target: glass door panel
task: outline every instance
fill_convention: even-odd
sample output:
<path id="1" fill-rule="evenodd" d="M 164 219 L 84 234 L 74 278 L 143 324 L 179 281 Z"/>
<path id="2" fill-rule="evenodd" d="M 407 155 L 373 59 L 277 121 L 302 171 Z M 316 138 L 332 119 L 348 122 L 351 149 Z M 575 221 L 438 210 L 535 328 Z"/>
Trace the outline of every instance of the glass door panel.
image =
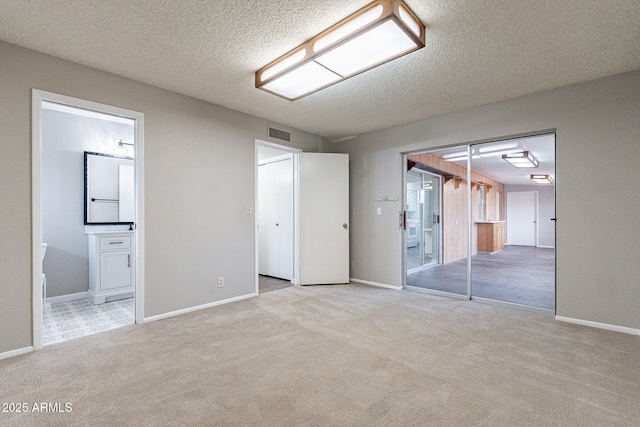
<path id="1" fill-rule="evenodd" d="M 551 310 L 555 309 L 555 221 L 555 190 L 553 184 L 536 184 L 530 177 L 534 174 L 555 176 L 555 135 L 549 134 L 474 145 L 471 147 L 474 154 L 471 161 L 472 175 L 472 232 L 471 293 L 472 297 L 484 298 Z M 537 159 L 528 167 L 515 167 L 502 158 L 503 154 L 515 155 L 527 151 Z"/>
<path id="2" fill-rule="evenodd" d="M 422 224 L 420 219 L 423 211 L 422 194 L 422 174 L 410 170 L 407 174 L 406 205 L 406 224 L 405 228 L 407 252 L 407 268 L 410 270 L 422 267 L 423 263 Z"/>
<path id="3" fill-rule="evenodd" d="M 406 179 L 407 184 L 406 231 L 407 286 L 433 291 L 464 295 L 468 295 L 467 267 L 468 225 L 466 178 L 466 169 L 445 160 L 440 151 L 435 151 L 407 156 L 409 168 Z"/>

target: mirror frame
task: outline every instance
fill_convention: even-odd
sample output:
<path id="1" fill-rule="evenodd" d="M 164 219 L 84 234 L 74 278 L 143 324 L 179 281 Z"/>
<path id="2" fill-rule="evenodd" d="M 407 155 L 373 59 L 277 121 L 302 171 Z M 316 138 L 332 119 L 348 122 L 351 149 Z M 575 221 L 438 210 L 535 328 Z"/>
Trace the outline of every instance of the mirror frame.
<path id="1" fill-rule="evenodd" d="M 88 151 L 84 151 L 84 225 L 133 225 L 135 222 L 88 222 L 88 155 L 93 155 L 129 160 L 134 160 L 133 157 L 124 156 L 112 154 L 101 153 Z M 135 161 L 134 166 L 135 168 Z"/>

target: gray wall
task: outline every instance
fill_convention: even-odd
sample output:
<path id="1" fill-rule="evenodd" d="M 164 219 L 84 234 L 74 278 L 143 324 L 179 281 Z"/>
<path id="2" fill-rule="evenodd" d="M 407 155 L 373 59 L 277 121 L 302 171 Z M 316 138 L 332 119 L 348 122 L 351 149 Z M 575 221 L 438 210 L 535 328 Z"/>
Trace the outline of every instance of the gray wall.
<path id="1" fill-rule="evenodd" d="M 553 185 L 505 185 L 505 193 L 504 197 L 508 197 L 506 193 L 511 192 L 515 192 L 538 191 L 538 240 L 537 245 L 544 247 L 555 247 L 555 223 L 550 219 L 556 217 L 555 210 L 555 190 Z M 506 201 L 505 203 L 505 211 L 507 208 Z"/>
<path id="2" fill-rule="evenodd" d="M 84 151 L 88 151 L 113 154 L 113 148 L 119 139 L 131 143 L 134 139 L 134 126 L 130 125 L 48 109 L 42 109 L 42 174 L 41 178 L 42 224 L 43 242 L 48 244 L 43 270 L 47 278 L 47 297 L 77 293 L 88 290 L 88 250 L 84 222 Z"/>
<path id="3" fill-rule="evenodd" d="M 145 316 L 149 317 L 247 294 L 254 292 L 254 216 L 245 214 L 246 206 L 254 204 L 255 160 L 255 138 L 267 140 L 267 121 L 19 47 L 0 42 L 0 183 L 0 353 L 32 346 L 31 171 L 31 89 L 35 88 L 141 112 L 145 115 L 145 158 L 146 258 Z M 292 145 L 307 151 L 321 151 L 323 144 L 321 137 L 284 127 L 292 132 Z M 225 288 L 216 288 L 217 276 L 225 276 Z"/>
<path id="4" fill-rule="evenodd" d="M 335 145 L 336 150 L 351 154 L 351 208 L 356 210 L 351 222 L 351 258 L 354 262 L 352 278 L 400 286 L 402 277 L 399 221 L 400 202 L 375 203 L 375 197 L 401 194 L 403 170 L 400 153 L 502 138 L 556 128 L 557 256 L 557 315 L 565 317 L 640 329 L 640 262 L 640 229 L 637 225 L 640 200 L 640 70 L 615 76 L 547 91 L 449 114 L 371 133 Z M 375 216 L 376 206 L 383 206 L 383 216 Z"/>

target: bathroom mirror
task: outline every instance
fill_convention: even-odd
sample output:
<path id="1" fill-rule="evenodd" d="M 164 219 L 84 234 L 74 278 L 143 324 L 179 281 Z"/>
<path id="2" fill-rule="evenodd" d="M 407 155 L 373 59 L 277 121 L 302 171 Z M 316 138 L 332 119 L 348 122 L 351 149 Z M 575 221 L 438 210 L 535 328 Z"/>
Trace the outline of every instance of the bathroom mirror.
<path id="1" fill-rule="evenodd" d="M 84 225 L 109 224 L 133 224 L 135 217 L 134 177 L 134 158 L 84 151 L 84 185 L 85 201 Z"/>

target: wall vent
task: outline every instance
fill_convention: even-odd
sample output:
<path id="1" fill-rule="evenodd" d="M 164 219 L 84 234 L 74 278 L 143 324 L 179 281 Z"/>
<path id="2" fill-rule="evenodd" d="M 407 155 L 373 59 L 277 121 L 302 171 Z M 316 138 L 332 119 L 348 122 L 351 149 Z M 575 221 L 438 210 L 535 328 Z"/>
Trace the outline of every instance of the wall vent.
<path id="1" fill-rule="evenodd" d="M 276 139 L 282 141 L 290 142 L 291 138 L 291 136 L 290 132 L 289 132 L 269 126 L 268 129 L 268 133 L 270 138 Z"/>

